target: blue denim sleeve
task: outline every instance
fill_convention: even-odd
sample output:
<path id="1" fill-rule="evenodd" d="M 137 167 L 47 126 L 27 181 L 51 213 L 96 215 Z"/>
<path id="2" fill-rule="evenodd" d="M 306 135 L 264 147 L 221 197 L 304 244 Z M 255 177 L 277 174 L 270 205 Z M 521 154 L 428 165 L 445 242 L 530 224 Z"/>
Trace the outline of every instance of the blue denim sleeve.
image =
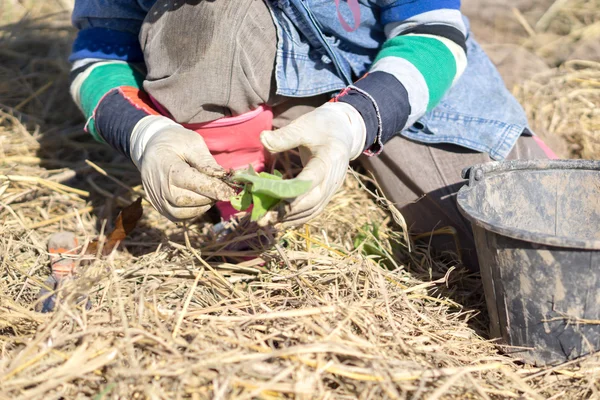
<path id="1" fill-rule="evenodd" d="M 143 60 L 143 56 L 138 39 L 138 35 L 143 21 L 152 5 L 157 0 L 76 0 L 72 16 L 72 23 L 79 31 L 74 43 L 71 55 L 69 59 L 71 62 L 86 58 L 94 58 L 125 61 L 130 62 L 139 62 Z"/>

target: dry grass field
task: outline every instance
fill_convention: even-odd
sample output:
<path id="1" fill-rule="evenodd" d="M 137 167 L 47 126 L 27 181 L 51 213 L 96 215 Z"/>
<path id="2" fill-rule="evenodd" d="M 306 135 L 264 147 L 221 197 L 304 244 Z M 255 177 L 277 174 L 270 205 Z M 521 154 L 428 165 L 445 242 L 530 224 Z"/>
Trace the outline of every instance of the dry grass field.
<path id="1" fill-rule="evenodd" d="M 70 0 L 0 0 L 0 399 L 249 399 L 253 398 L 346 399 L 600 399 L 600 357 L 594 355 L 563 365 L 540 369 L 515 362 L 488 338 L 485 304 L 479 275 L 468 272 L 450 254 L 434 254 L 427 238 L 409 235 L 398 212 L 374 192 L 370 178 L 351 173 L 324 214 L 304 227 L 284 232 L 239 230 L 224 239 L 215 239 L 209 218 L 189 224 L 172 225 L 144 202 L 144 215 L 135 232 L 107 257 L 92 257 L 80 263 L 79 278 L 60 291 L 56 313 L 36 313 L 36 297 L 50 271 L 46 240 L 51 233 L 62 231 L 75 232 L 83 246 L 111 230 L 118 211 L 142 193 L 136 167 L 83 132 L 83 121 L 68 93 L 68 56 L 74 32 L 70 25 Z M 501 2 L 469 0 L 464 5 L 472 26 L 530 116 L 533 128 L 564 157 L 598 158 L 600 149 L 600 0 L 515 1 Z M 261 236 L 275 242 L 270 248 L 238 252 L 235 243 Z M 89 296 L 90 310 L 78 304 L 82 294 Z M 436 235 L 452 234 L 450 229 L 441 229 Z"/>

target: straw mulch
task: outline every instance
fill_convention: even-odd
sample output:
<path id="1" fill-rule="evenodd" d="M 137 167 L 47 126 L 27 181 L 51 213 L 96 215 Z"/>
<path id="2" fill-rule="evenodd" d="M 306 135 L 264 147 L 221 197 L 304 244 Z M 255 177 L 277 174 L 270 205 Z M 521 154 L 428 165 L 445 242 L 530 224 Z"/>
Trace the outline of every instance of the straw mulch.
<path id="1" fill-rule="evenodd" d="M 58 2 L 31 5 L 32 13 L 24 17 L 22 2 L 3 4 L 8 19 L 0 29 L 0 370 L 0 399 L 23 399 L 320 398 L 503 399 L 583 399 L 597 396 L 600 359 L 592 356 L 568 365 L 539 369 L 516 364 L 487 339 L 485 308 L 479 277 L 469 273 L 448 254 L 433 256 L 425 239 L 408 242 L 400 214 L 364 187 L 373 187 L 367 178 L 352 175 L 322 216 L 301 229 L 282 232 L 239 233 L 218 241 L 211 232 L 208 219 L 185 225 L 172 225 L 144 203 L 144 217 L 130 238 L 108 257 L 97 257 L 80 266 L 80 278 L 60 292 L 60 305 L 54 314 L 35 313 L 35 298 L 49 272 L 46 236 L 61 230 L 74 231 L 84 245 L 110 229 L 117 212 L 140 193 L 139 178 L 133 166 L 82 132 L 82 120 L 69 99 L 66 58 L 72 36 L 67 11 L 39 18 L 66 5 Z M 263 251 L 239 253 L 234 242 L 260 235 L 274 241 L 275 245 Z M 78 306 L 82 293 L 90 297 L 92 309 Z"/>
<path id="2" fill-rule="evenodd" d="M 567 144 L 568 152 L 567 156 L 574 158 L 597 159 L 600 152 L 600 62 L 581 60 L 571 60 L 564 63 L 559 67 L 538 75 L 519 86 L 515 93 L 521 100 L 529 116 L 530 122 L 535 129 L 539 129 L 547 135 L 555 135 L 563 137 Z"/>
<path id="3" fill-rule="evenodd" d="M 530 35 L 522 44 L 555 68 L 543 72 L 522 83 L 515 89 L 515 93 L 527 111 L 533 128 L 545 137 L 551 136 L 560 137 L 567 143 L 566 150 L 562 156 L 574 158 L 597 159 L 600 154 L 600 0 L 571 1 L 557 0 L 544 14 L 533 27 L 525 25 Z"/>

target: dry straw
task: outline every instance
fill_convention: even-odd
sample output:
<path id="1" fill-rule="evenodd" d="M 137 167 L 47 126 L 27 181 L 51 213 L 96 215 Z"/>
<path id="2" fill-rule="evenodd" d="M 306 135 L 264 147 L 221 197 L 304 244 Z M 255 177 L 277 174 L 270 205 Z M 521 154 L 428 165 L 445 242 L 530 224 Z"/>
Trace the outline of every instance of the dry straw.
<path id="1" fill-rule="evenodd" d="M 549 134 L 562 136 L 567 140 L 569 152 L 572 157 L 591 159 L 597 159 L 600 152 L 600 62 L 580 60 L 572 60 L 566 62 L 558 68 L 539 75 L 517 87 L 516 94 L 521 100 L 529 116 L 531 122 L 537 129 L 541 129 Z"/>
<path id="2" fill-rule="evenodd" d="M 59 293 L 60 306 L 54 314 L 34 313 L 35 297 L 49 271 L 45 240 L 49 234 L 62 230 L 74 231 L 84 243 L 109 229 L 118 208 L 132 199 L 140 180 L 133 167 L 101 144 L 94 143 L 81 131 L 82 121 L 68 99 L 66 56 L 72 36 L 66 12 L 40 18 L 49 9 L 36 10 L 22 20 L 22 2 L 9 2 L 11 19 L 0 31 L 0 399 L 60 399 L 282 398 L 539 399 L 579 399 L 597 396 L 599 361 L 595 356 L 557 368 L 537 369 L 515 364 L 485 338 L 487 327 L 480 281 L 446 255 L 433 256 L 426 240 L 408 244 L 401 216 L 382 199 L 367 192 L 368 179 L 352 174 L 322 216 L 304 228 L 283 233 L 243 231 L 217 242 L 206 220 L 178 226 L 167 222 L 147 206 L 140 226 L 115 254 L 80 266 L 80 278 Z M 276 244 L 269 249 L 240 254 L 235 245 L 241 238 L 257 240 L 259 236 Z M 84 292 L 93 303 L 90 311 L 78 306 L 76 300 Z M 576 73 L 581 64 L 567 64 L 564 69 Z M 588 75 L 577 75 L 577 79 L 594 80 Z M 250 254 L 261 256 L 260 260 L 244 258 Z M 580 84 L 566 78 L 564 85 Z M 543 80 L 535 90 L 543 93 Z M 548 79 L 559 90 L 559 81 Z M 57 2 L 44 6 L 57 9 Z"/>
<path id="3" fill-rule="evenodd" d="M 537 34 L 525 41 L 524 45 L 546 60 L 549 65 L 557 65 L 557 67 L 541 73 L 517 87 L 515 93 L 527 111 L 532 126 L 543 135 L 559 136 L 565 139 L 568 147 L 566 156 L 577 158 L 596 159 L 600 153 L 600 0 L 579 1 L 573 0 L 558 0 L 546 11 L 535 26 Z"/>

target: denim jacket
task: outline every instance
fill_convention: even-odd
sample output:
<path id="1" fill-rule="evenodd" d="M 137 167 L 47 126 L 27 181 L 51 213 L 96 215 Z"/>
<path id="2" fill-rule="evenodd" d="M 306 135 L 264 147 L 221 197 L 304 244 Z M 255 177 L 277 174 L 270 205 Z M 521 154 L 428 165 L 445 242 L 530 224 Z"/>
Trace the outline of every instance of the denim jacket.
<path id="1" fill-rule="evenodd" d="M 303 97 L 341 90 L 366 72 L 386 38 L 383 29 L 387 17 L 386 10 L 398 4 L 419 3 L 393 0 L 360 0 L 361 18 L 360 26 L 354 32 L 347 32 L 338 19 L 335 0 L 267 0 L 278 34 L 278 47 L 276 63 L 277 93 L 284 96 Z M 506 88 L 498 72 L 471 34 L 467 37 L 468 63 L 467 69 L 438 105 L 409 128 L 399 133 L 410 139 L 426 143 L 451 143 L 489 154 L 492 159 L 501 160 L 507 156 L 518 138 L 527 129 L 527 120 L 522 108 Z M 156 0 L 112 0 L 109 7 L 104 0 L 77 0 L 73 15 L 73 23 L 81 31 L 73 46 L 71 61 L 86 58 L 104 58 L 136 62 L 144 60 L 136 37 L 143 22 Z M 352 21 L 352 12 L 343 2 L 338 10 L 347 21 Z"/>

